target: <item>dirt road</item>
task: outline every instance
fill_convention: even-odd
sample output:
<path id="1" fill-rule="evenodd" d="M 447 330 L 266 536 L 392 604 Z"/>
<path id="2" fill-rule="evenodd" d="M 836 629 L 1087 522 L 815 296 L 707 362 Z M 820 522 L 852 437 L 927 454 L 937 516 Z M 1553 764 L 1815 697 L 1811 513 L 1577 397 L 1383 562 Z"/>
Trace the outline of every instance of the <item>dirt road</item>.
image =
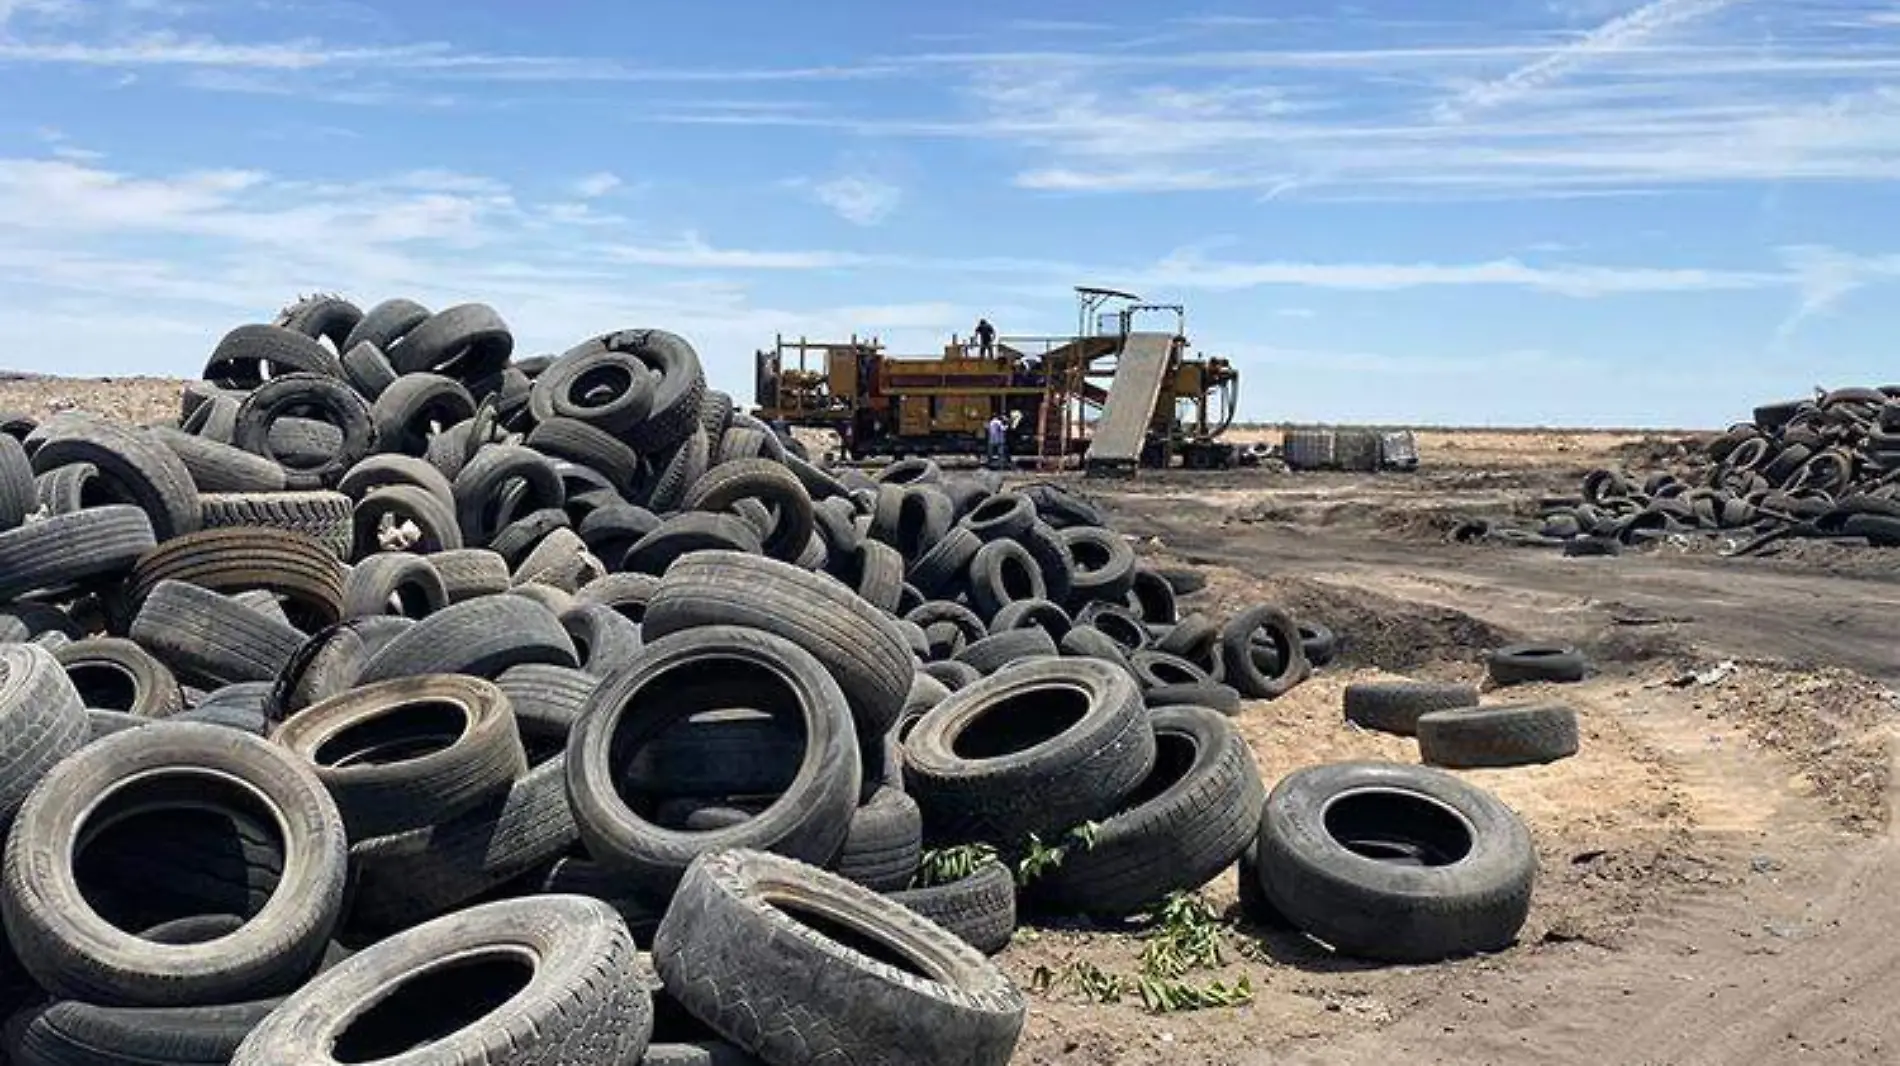
<path id="1" fill-rule="evenodd" d="M 1862 565 L 1851 577 L 1784 562 L 1671 555 L 1584 559 L 1381 535 L 1375 521 L 1328 526 L 1237 520 L 1232 498 L 1148 488 L 1101 495 L 1122 529 L 1157 539 L 1168 554 L 1252 576 L 1292 599 L 1405 615 L 1424 607 L 1471 619 L 1473 632 L 1573 640 L 1590 648 L 1606 669 L 1643 677 L 1660 661 L 1688 669 L 1728 658 L 1779 664 L 1789 672 L 1768 686 L 1781 701 L 1766 716 L 1716 704 L 1703 716 L 1649 701 L 1641 691 L 1612 707 L 1702 804 L 1690 847 L 1707 876 L 1672 885 L 1626 931 L 1604 944 L 1547 943 L 1495 963 L 1438 972 L 1435 987 L 1391 1019 L 1293 1039 L 1269 1035 L 1227 1061 L 1372 1066 L 1389 1063 L 1526 1064 L 1882 1063 L 1900 1061 L 1900 938 L 1899 850 L 1885 829 L 1894 713 L 1883 686 L 1869 685 L 1848 696 L 1850 722 L 1834 737 L 1797 736 L 1817 710 L 1796 691 L 1811 668 L 1844 668 L 1887 683 L 1900 677 L 1900 647 L 1894 629 L 1900 586 L 1882 567 Z M 1840 834 L 1837 803 L 1852 796 L 1881 808 L 1859 834 Z M 1831 776 L 1820 766 L 1848 742 L 1865 745 L 1865 758 Z M 1731 722 L 1762 744 L 1734 744 L 1720 729 Z M 1390 661 L 1390 640 L 1363 657 Z M 1759 817 L 1724 818 L 1751 806 Z"/>

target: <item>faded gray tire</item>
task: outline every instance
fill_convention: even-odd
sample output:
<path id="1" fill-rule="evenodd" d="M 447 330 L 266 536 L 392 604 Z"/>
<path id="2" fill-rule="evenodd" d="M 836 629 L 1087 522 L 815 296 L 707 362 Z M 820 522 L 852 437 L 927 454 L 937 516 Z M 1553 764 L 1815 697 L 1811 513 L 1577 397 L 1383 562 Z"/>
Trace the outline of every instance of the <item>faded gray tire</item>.
<path id="1" fill-rule="evenodd" d="M 184 464 L 201 493 L 264 493 L 282 491 L 288 483 L 284 469 L 270 459 L 255 455 L 234 446 L 166 427 L 155 427 L 147 431 L 154 440 L 171 450 Z"/>
<path id="2" fill-rule="evenodd" d="M 1487 661 L 1491 679 L 1500 685 L 1536 682 L 1575 683 L 1583 680 L 1587 671 L 1587 662 L 1578 650 L 1566 646 L 1547 644 L 1517 644 L 1498 649 L 1490 654 Z"/>
<path id="3" fill-rule="evenodd" d="M 1269 605 L 1257 605 L 1233 617 L 1219 632 L 1224 674 L 1222 680 L 1238 689 L 1243 695 L 1253 698 L 1276 699 L 1304 681 L 1310 673 L 1297 623 L 1284 611 Z M 1275 675 L 1264 671 L 1252 653 L 1255 632 L 1263 632 L 1272 643 L 1278 655 L 1279 670 Z"/>
<path id="4" fill-rule="evenodd" d="M 441 579 L 449 604 L 456 604 L 472 599 L 507 592 L 511 584 L 511 575 L 506 561 L 497 554 L 486 549 L 474 548 L 443 551 L 426 557 Z"/>
<path id="5" fill-rule="evenodd" d="M 215 687 L 244 681 L 269 682 L 289 662 L 306 639 L 302 633 L 230 598 L 182 581 L 159 581 L 146 598 L 130 628 L 131 638 L 167 665 L 184 683 Z"/>
<path id="6" fill-rule="evenodd" d="M 578 665 L 572 643 L 556 615 L 545 607 L 522 596 L 488 596 L 456 604 L 432 614 L 398 636 L 369 660 L 358 683 L 369 684 L 390 679 L 430 674 L 463 674 L 490 679 L 515 666 L 530 662 L 569 667 Z"/>
<path id="7" fill-rule="evenodd" d="M 1453 768 L 1510 767 L 1553 762 L 1576 754 L 1579 747 L 1577 713 L 1566 705 L 1528 704 L 1453 709 L 1432 712 L 1418 718 L 1417 731 L 1421 760 L 1428 765 Z"/>
<path id="8" fill-rule="evenodd" d="M 31 462 L 18 440 L 9 435 L 0 433 L 5 439 L 0 441 L 0 533 L 15 528 L 23 522 L 26 516 L 38 509 L 38 504 Z"/>
<path id="9" fill-rule="evenodd" d="M 1268 797 L 1256 852 L 1268 901 L 1292 923 L 1345 954 L 1389 961 L 1420 962 L 1508 947 L 1528 914 L 1536 863 L 1530 835 L 1517 815 L 1488 793 L 1439 770 L 1393 764 L 1347 763 L 1301 769 L 1283 778 Z"/>
<path id="10" fill-rule="evenodd" d="M 1145 704 L 1151 709 L 1179 706 L 1198 707 L 1216 711 L 1231 718 L 1242 710 L 1242 699 L 1238 690 L 1224 684 L 1210 682 L 1198 684 L 1179 684 L 1159 685 L 1146 689 L 1143 694 Z"/>
<path id="11" fill-rule="evenodd" d="M 969 666 L 985 676 L 992 675 L 1006 667 L 1023 660 L 1058 656 L 1057 645 L 1047 632 L 1039 628 L 1011 630 L 995 633 L 976 641 L 955 655 L 955 660 Z"/>
<path id="12" fill-rule="evenodd" d="M 1065 656 L 1101 659 L 1126 667 L 1129 661 L 1127 651 L 1119 644 L 1093 625 L 1075 624 L 1063 635 L 1058 645 L 1059 653 Z"/>
<path id="13" fill-rule="evenodd" d="M 69 1001 L 46 1004 L 18 1015 L 8 1024 L 6 1047 L 15 1066 L 199 1066 L 227 1062 L 246 1035 L 278 1005 L 275 999 L 224 1006 L 156 1008 L 114 1008 Z"/>
<path id="14" fill-rule="evenodd" d="M 1430 712 L 1477 706 L 1481 696 L 1474 686 L 1457 683 L 1407 681 L 1360 682 L 1349 684 L 1343 693 L 1345 719 L 1364 728 L 1406 736 L 1415 735 L 1419 717 Z"/>
<path id="15" fill-rule="evenodd" d="M 703 857 L 689 872 L 655 940 L 654 962 L 674 998 L 727 1039 L 771 1062 L 888 1062 L 919 1066 L 1005 1066 L 1020 1036 L 1027 1006 L 1010 981 L 976 950 L 916 913 L 843 879 L 774 855 L 736 851 Z M 904 960 L 901 969 L 825 935 L 824 928 L 847 930 L 851 942 L 875 944 L 878 954 Z"/>
<path id="16" fill-rule="evenodd" d="M 888 897 L 955 934 L 966 943 L 987 955 L 994 955 L 1008 946 L 1017 924 L 1017 886 L 1009 867 L 998 860 L 979 866 L 969 877 L 939 885 L 907 888 L 887 893 Z"/>
<path id="17" fill-rule="evenodd" d="M 1233 864 L 1257 834 L 1266 793 L 1248 745 L 1223 715 L 1198 707 L 1170 707 L 1152 712 L 1157 754 L 1154 768 L 1117 812 L 1099 822 L 1090 847 L 1070 847 L 1062 863 L 1046 871 L 1028 886 L 1031 899 L 1066 912 L 1108 916 L 1130 916 L 1154 906 L 1174 891 L 1195 891 Z"/>
<path id="18" fill-rule="evenodd" d="M 916 802 L 898 788 L 882 787 L 875 790 L 868 801 L 854 811 L 848 831 L 838 853 L 828 865 L 835 873 L 865 887 L 882 892 L 900 889 L 908 885 L 916 873 L 922 850 L 922 814 Z"/>
<path id="19" fill-rule="evenodd" d="M 968 569 L 968 596 L 970 605 L 986 622 L 991 622 L 1003 608 L 1017 601 L 1044 599 L 1047 591 L 1042 573 L 1033 556 L 1022 546 L 1011 540 L 994 540 L 984 545 L 972 559 Z"/>
<path id="20" fill-rule="evenodd" d="M 368 556 L 354 566 L 344 584 L 342 600 L 342 617 L 349 618 L 389 615 L 420 619 L 449 606 L 448 592 L 442 578 L 428 558 L 406 553 L 386 552 Z"/>
<path id="21" fill-rule="evenodd" d="M 241 404 L 237 416 L 234 443 L 245 450 L 283 463 L 290 472 L 294 487 L 309 489 L 334 484 L 348 469 L 366 456 L 375 445 L 375 431 L 368 405 L 354 390 L 337 378 L 300 373 L 270 380 L 252 391 Z M 286 463 L 292 456 L 280 455 L 272 439 L 271 428 L 293 410 L 314 409 L 323 413 L 322 422 L 340 431 L 340 444 L 319 454 Z"/>
<path id="22" fill-rule="evenodd" d="M 651 994 L 635 973 L 637 952 L 625 922 L 603 902 L 575 896 L 543 896 L 490 903 L 441 917 L 366 948 L 295 992 L 249 1035 L 231 1060 L 231 1066 L 326 1066 L 366 1062 L 564 1066 L 638 1063 L 654 1024 Z"/>
<path id="23" fill-rule="evenodd" d="M 0 645 L 0 836 L 4 834 L 31 791 L 54 766 L 89 741 L 89 725 L 81 697 L 52 653 L 36 645 Z"/>
<path id="24" fill-rule="evenodd" d="M 40 475 L 71 464 L 92 464 L 117 500 L 136 505 L 148 515 L 157 540 L 162 541 L 199 529 L 201 520 L 198 490 L 186 465 L 165 446 L 134 431 L 105 422 L 87 419 L 74 421 L 51 432 L 32 455 L 33 470 Z"/>
<path id="25" fill-rule="evenodd" d="M 290 754 L 262 740 L 210 726 L 160 721 L 89 744 L 50 772 L 23 807 L 8 841 L 0 911 L 21 962 L 41 986 L 56 996 L 109 1006 L 177 1006 L 249 1000 L 282 992 L 302 982 L 318 965 L 342 909 L 347 863 L 345 832 L 336 808 L 314 776 Z M 235 932 L 206 944 L 160 945 L 125 932 L 101 917 L 89 904 L 75 872 L 74 842 L 88 838 L 88 829 L 156 810 L 200 808 L 207 804 L 259 810 L 263 820 L 276 822 L 283 851 L 281 879 L 265 905 Z"/>
<path id="26" fill-rule="evenodd" d="M 910 687 L 915 665 L 907 641 L 887 617 L 832 578 L 803 571 L 787 563 L 736 552 L 699 552 L 682 558 L 668 570 L 649 605 L 642 632 L 656 638 L 700 626 L 717 625 L 746 626 L 783 637 L 813 655 L 837 681 L 850 703 L 860 736 L 881 737 L 894 725 Z"/>
<path id="27" fill-rule="evenodd" d="M 1070 600 L 1075 605 L 1095 600 L 1118 604 L 1124 602 L 1134 583 L 1136 556 L 1133 548 L 1119 533 L 1102 527 L 1080 526 L 1061 530 L 1060 536 L 1071 552 L 1074 566 Z"/>
<path id="28" fill-rule="evenodd" d="M 203 528 L 259 527 L 304 533 L 319 540 L 340 559 L 350 558 L 353 535 L 353 504 L 349 497 L 337 492 L 310 491 L 254 494 L 205 494 L 199 497 Z"/>
<path id="29" fill-rule="evenodd" d="M 421 555 L 463 548 L 463 535 L 452 508 L 429 490 L 414 485 L 393 484 L 371 489 L 353 508 L 351 557 L 362 558 L 384 549 L 383 535 L 386 530 L 413 524 L 417 537 L 407 548 Z"/>
<path id="30" fill-rule="evenodd" d="M 169 669 L 133 641 L 116 638 L 92 638 L 69 643 L 53 653 L 88 709 L 120 711 L 144 718 L 165 718 L 183 709 L 183 696 L 176 679 Z"/>
<path id="31" fill-rule="evenodd" d="M 350 849 L 357 879 L 351 919 L 378 929 L 400 930 L 447 912 L 558 856 L 579 839 L 566 796 L 564 767 L 559 760 L 549 760 L 527 772 L 505 790 L 461 813 L 404 833 L 361 839 Z"/>
<path id="32" fill-rule="evenodd" d="M 1112 812 L 1151 772 L 1155 758 L 1155 736 L 1134 679 L 1121 667 L 1091 659 L 1051 659 L 1019 665 L 955 692 L 925 715 L 905 740 L 907 786 L 924 812 L 927 841 L 957 843 L 982 842 L 1010 851 L 1022 848 L 1032 833 L 1051 841 L 1074 827 Z"/>
<path id="33" fill-rule="evenodd" d="M 843 840 L 860 793 L 862 768 L 843 693 L 815 658 L 790 641 L 769 633 L 723 625 L 704 627 L 655 639 L 634 659 L 602 680 L 570 736 L 566 758 L 569 800 L 589 856 L 627 875 L 630 885 L 652 894 L 670 891 L 697 855 L 739 846 L 769 849 L 818 863 L 831 859 Z M 802 723 L 806 745 L 792 779 L 771 804 L 748 822 L 712 832 L 686 833 L 663 828 L 636 812 L 622 793 L 622 776 L 643 747 L 677 723 L 702 712 L 731 708 L 736 703 Z"/>
<path id="34" fill-rule="evenodd" d="M 698 512 L 684 512 L 667 517 L 656 529 L 642 537 L 628 550 L 622 561 L 622 570 L 660 576 L 666 574 L 673 564 L 688 554 L 707 552 L 755 554 L 762 550 L 759 535 L 751 523 L 735 515 Z"/>

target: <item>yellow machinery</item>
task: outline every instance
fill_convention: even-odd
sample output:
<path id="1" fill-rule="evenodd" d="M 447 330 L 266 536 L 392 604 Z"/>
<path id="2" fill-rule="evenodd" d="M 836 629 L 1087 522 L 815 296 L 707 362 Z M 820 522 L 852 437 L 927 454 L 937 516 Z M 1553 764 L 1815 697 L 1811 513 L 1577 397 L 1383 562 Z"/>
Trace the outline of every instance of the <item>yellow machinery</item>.
<path id="1" fill-rule="evenodd" d="M 850 455 L 983 454 L 987 423 L 999 413 L 1009 425 L 1011 455 L 1033 454 L 1045 465 L 1059 465 L 1070 455 L 1084 455 L 1090 471 L 1115 472 L 1141 466 L 1168 466 L 1177 454 L 1188 467 L 1227 466 L 1234 449 L 1215 440 L 1233 418 L 1239 373 L 1224 359 L 1189 357 L 1183 309 L 1177 305 L 1143 305 L 1133 294 L 1079 287 L 1078 331 L 1069 337 L 1000 337 L 987 357 L 971 341 L 953 340 L 935 357 L 892 357 L 875 338 L 825 342 L 777 337 L 773 348 L 756 355 L 755 401 L 764 420 L 837 431 Z M 1140 320 L 1155 313 L 1172 313 L 1171 330 L 1137 330 Z"/>

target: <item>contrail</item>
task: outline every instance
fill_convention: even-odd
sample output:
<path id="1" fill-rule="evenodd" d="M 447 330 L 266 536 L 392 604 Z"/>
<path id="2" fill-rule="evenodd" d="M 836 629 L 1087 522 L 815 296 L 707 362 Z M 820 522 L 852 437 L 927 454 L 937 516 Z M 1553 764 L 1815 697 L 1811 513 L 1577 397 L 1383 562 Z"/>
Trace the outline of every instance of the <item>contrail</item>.
<path id="1" fill-rule="evenodd" d="M 1642 43 L 1665 30 L 1711 15 L 1733 4 L 1737 0 L 1655 0 L 1603 24 L 1576 40 L 1500 78 L 1470 87 L 1454 99 L 1440 104 L 1436 111 L 1440 120 L 1455 120 L 1471 110 L 1480 110 L 1526 96 L 1597 58 L 1614 55 Z"/>

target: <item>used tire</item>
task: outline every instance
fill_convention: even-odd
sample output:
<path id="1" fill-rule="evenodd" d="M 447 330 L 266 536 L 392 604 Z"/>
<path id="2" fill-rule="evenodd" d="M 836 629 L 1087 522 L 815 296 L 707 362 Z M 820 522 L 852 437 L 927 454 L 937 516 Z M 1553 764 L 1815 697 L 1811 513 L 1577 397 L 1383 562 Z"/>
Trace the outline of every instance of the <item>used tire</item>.
<path id="1" fill-rule="evenodd" d="M 916 802 L 898 788 L 880 787 L 853 814 L 849 828 L 837 854 L 828 865 L 838 875 L 875 891 L 885 892 L 906 887 L 916 873 L 922 850 L 922 814 Z"/>
<path id="2" fill-rule="evenodd" d="M 153 527 L 147 513 L 136 507 L 113 505 L 46 517 L 0 534 L 0 600 L 10 600 L 34 591 L 50 592 L 64 590 L 77 584 L 116 576 L 129 572 L 139 558 L 156 546 Z"/>
<path id="3" fill-rule="evenodd" d="M 272 680 L 303 644 L 304 634 L 232 599 L 191 584 L 169 580 L 157 582 L 130 625 L 131 638 L 167 665 L 184 683 L 215 687 L 239 682 Z"/>
<path id="4" fill-rule="evenodd" d="M 654 1025 L 651 994 L 636 974 L 637 951 L 625 922 L 605 903 L 577 896 L 543 896 L 490 903 L 442 917 L 365 948 L 290 996 L 248 1036 L 231 1060 L 231 1066 L 322 1066 L 373 1061 L 508 1064 L 512 1066 L 569 1066 L 580 1063 L 622 1064 L 639 1062 Z"/>
<path id="5" fill-rule="evenodd" d="M 1267 799 L 1257 846 L 1262 879 L 1269 902 L 1291 922 L 1348 955 L 1389 961 L 1424 962 L 1461 954 L 1498 950 L 1510 944 L 1528 913 L 1536 861 L 1528 831 L 1513 812 L 1489 794 L 1442 771 L 1391 764 L 1345 763 L 1300 769 L 1282 779 Z"/>
<path id="6" fill-rule="evenodd" d="M 1579 746 L 1577 715 L 1569 706 L 1544 704 L 1473 707 L 1435 711 L 1418 718 L 1417 731 L 1421 760 L 1428 765 L 1453 768 L 1507 767 L 1547 763 L 1575 755 Z"/>
<path id="7" fill-rule="evenodd" d="M 640 359 L 626 353 L 603 348 L 572 352 L 551 364 L 533 383 L 528 406 L 539 424 L 563 417 L 583 422 L 615 436 L 624 436 L 649 418 L 652 413 L 658 379 Z"/>
<path id="8" fill-rule="evenodd" d="M 778 856 L 745 850 L 706 856 L 691 868 L 655 939 L 654 962 L 674 998 L 727 1039 L 770 1062 L 899 1062 L 914 1066 L 1004 1066 L 1013 1054 L 1027 1009 L 1010 981 L 976 950 L 912 911 L 847 881 Z M 876 955 L 904 960 L 902 970 L 850 944 L 873 944 Z"/>
<path id="9" fill-rule="evenodd" d="M 966 943 L 987 955 L 994 955 L 1008 946 L 1017 924 L 1017 886 L 1009 867 L 999 860 L 979 865 L 968 877 L 942 884 L 907 888 L 887 893 L 888 897 L 955 934 Z"/>
<path id="10" fill-rule="evenodd" d="M 350 558 L 354 536 L 352 500 L 341 493 L 326 491 L 250 494 L 206 494 L 200 497 L 202 525 L 206 530 L 233 527 L 277 529 L 305 534 L 318 540 L 339 559 Z"/>
<path id="11" fill-rule="evenodd" d="M 686 440 L 698 428 L 705 387 L 704 374 L 697 353 L 683 337 L 658 329 L 632 329 L 601 335 L 572 348 L 555 363 L 592 358 L 598 353 L 611 353 L 635 360 L 654 376 L 649 413 L 625 433 L 627 443 L 644 455 L 661 452 Z"/>
<path id="12" fill-rule="evenodd" d="M 1360 682 L 1349 684 L 1343 693 L 1345 719 L 1363 728 L 1406 736 L 1415 736 L 1418 720 L 1422 715 L 1436 711 L 1479 706 L 1480 694 L 1474 686 L 1457 683 L 1406 681 Z"/>
<path id="13" fill-rule="evenodd" d="M 175 1006 L 242 1001 L 279 993 L 304 981 L 319 963 L 342 909 L 347 860 L 344 828 L 335 806 L 312 774 L 287 752 L 259 739 L 210 726 L 163 721 L 89 744 L 48 774 L 21 811 L 8 842 L 0 909 L 20 960 L 41 986 L 56 996 L 109 1006 Z M 206 944 L 160 945 L 123 931 L 92 908 L 80 884 L 73 841 L 88 839 L 91 827 L 135 828 L 139 819 L 206 808 L 238 812 L 279 828 L 282 876 L 266 903 L 235 932 Z"/>
<path id="14" fill-rule="evenodd" d="M 35 645 L 0 645 L 0 835 L 4 834 L 32 789 L 57 764 L 89 740 L 89 725 L 81 697 L 53 654 Z"/>
<path id="15" fill-rule="evenodd" d="M 132 503 L 146 513 L 156 537 L 160 542 L 198 530 L 201 520 L 198 491 L 187 466 L 164 445 L 125 428 L 91 418 L 75 420 L 52 429 L 32 456 L 34 472 L 41 475 L 65 466 L 84 463 L 94 467 L 114 502 Z"/>
<path id="16" fill-rule="evenodd" d="M 300 373 L 274 379 L 253 390 L 240 405 L 233 443 L 247 451 L 279 461 L 291 471 L 293 487 L 306 489 L 332 485 L 351 467 L 368 455 L 375 443 L 375 430 L 368 406 L 362 398 L 346 384 L 336 378 Z M 288 456 L 281 456 L 272 441 L 271 428 L 295 409 L 322 412 L 323 422 L 340 431 L 340 443 L 319 456 L 311 456 L 293 464 Z"/>
<path id="17" fill-rule="evenodd" d="M 343 588 L 342 615 L 348 619 L 387 615 L 420 619 L 445 608 L 450 602 L 446 585 L 429 558 L 406 553 L 384 552 L 364 558 L 352 568 Z"/>
<path id="18" fill-rule="evenodd" d="M 1007 667 L 1024 660 L 1058 656 L 1057 646 L 1046 631 L 1039 628 L 1002 631 L 992 634 L 969 645 L 955 656 L 956 661 L 967 665 L 986 676 L 993 675 Z"/>
<path id="19" fill-rule="evenodd" d="M 1097 600 L 1113 603 L 1122 603 L 1133 586 L 1136 563 L 1134 548 L 1118 533 L 1101 527 L 1071 527 L 1060 532 L 1074 560 L 1071 601 L 1076 604 Z"/>
<path id="20" fill-rule="evenodd" d="M 1582 681 L 1587 671 L 1587 662 L 1576 649 L 1560 645 L 1540 644 L 1516 644 L 1493 651 L 1487 660 L 1490 678 L 1500 686 L 1531 682 L 1573 683 Z"/>
<path id="21" fill-rule="evenodd" d="M 287 621 L 309 632 L 333 624 L 342 617 L 344 575 L 331 550 L 314 538 L 298 532 L 251 528 L 205 530 L 170 540 L 145 555 L 134 568 L 125 593 L 135 611 L 160 581 L 174 580 L 230 595 L 261 589 L 281 599 Z"/>
<path id="22" fill-rule="evenodd" d="M 763 551 L 770 557 L 790 562 L 796 560 L 811 540 L 814 528 L 811 500 L 802 483 L 785 466 L 767 459 L 746 459 L 721 464 L 706 473 L 689 491 L 684 502 L 685 509 L 714 512 L 725 511 L 741 500 L 760 500 L 773 510 L 774 521 L 762 540 Z"/>
<path id="23" fill-rule="evenodd" d="M 971 607 L 987 622 L 1010 603 L 1023 600 L 1039 600 L 1045 598 L 1047 591 L 1040 568 L 1026 549 L 1011 540 L 995 540 L 984 545 L 973 558 L 969 567 L 968 594 Z"/>
<path id="24" fill-rule="evenodd" d="M 624 874 L 640 891 L 663 896 L 673 889 L 697 855 L 730 848 L 762 848 L 821 863 L 837 853 L 860 795 L 861 763 L 843 692 L 817 659 L 783 636 L 716 624 L 656 638 L 634 659 L 601 680 L 571 735 L 566 756 L 569 801 L 589 857 Z M 675 723 L 700 712 L 735 706 L 733 702 L 802 723 L 807 744 L 792 782 L 758 816 L 732 827 L 700 834 L 663 829 L 634 811 L 620 790 L 620 775 L 639 749 Z"/>
<path id="25" fill-rule="evenodd" d="M 577 661 L 572 643 L 556 615 L 543 606 L 520 596 L 488 596 L 456 604 L 434 613 L 395 638 L 367 662 L 359 682 L 363 684 L 429 674 L 462 674 L 491 680 L 510 668 L 529 662 L 575 668 Z"/>
<path id="26" fill-rule="evenodd" d="M 1022 848 L 1032 833 L 1052 841 L 1073 827 L 1111 812 L 1149 775 L 1155 761 L 1155 736 L 1133 678 L 1119 666 L 1090 659 L 1052 659 L 1018 666 L 961 689 L 926 713 L 905 741 L 907 784 L 925 814 L 926 839 L 933 842 L 988 843 L 1008 851 Z"/>
<path id="27" fill-rule="evenodd" d="M 783 562 L 735 552 L 698 552 L 681 559 L 668 570 L 649 605 L 642 629 L 655 638 L 704 625 L 742 625 L 783 637 L 813 655 L 836 680 L 850 702 L 860 737 L 882 737 L 895 724 L 914 675 L 914 660 L 903 636 L 887 617 L 828 576 L 809 573 Z"/>
<path id="28" fill-rule="evenodd" d="M 1310 672 L 1297 624 L 1286 612 L 1268 605 L 1258 605 L 1235 615 L 1220 631 L 1220 642 L 1224 671 L 1222 679 L 1250 698 L 1276 699 L 1304 681 Z M 1255 632 L 1263 632 L 1278 654 L 1279 672 L 1270 675 L 1252 653 Z"/>
<path id="29" fill-rule="evenodd" d="M 53 653 L 87 709 L 121 711 L 144 718 L 165 718 L 183 709 L 183 693 L 170 670 L 133 641 L 116 638 L 92 638 L 68 643 Z"/>
<path id="30" fill-rule="evenodd" d="M 628 549 L 621 566 L 623 570 L 658 576 L 666 575 L 677 561 L 689 554 L 707 553 L 755 555 L 763 549 L 755 526 L 736 515 L 687 512 L 669 516 L 659 526 Z"/>
<path id="31" fill-rule="evenodd" d="M 1118 917 L 1140 913 L 1165 899 L 1171 892 L 1196 890 L 1233 864 L 1257 834 L 1266 794 L 1250 749 L 1225 717 L 1204 708 L 1174 707 L 1154 711 L 1152 718 L 1157 753 L 1154 768 L 1117 812 L 1099 822 L 1091 846 L 1069 848 L 1062 862 L 1046 871 L 1028 886 L 1031 899 L 1066 912 Z"/>

